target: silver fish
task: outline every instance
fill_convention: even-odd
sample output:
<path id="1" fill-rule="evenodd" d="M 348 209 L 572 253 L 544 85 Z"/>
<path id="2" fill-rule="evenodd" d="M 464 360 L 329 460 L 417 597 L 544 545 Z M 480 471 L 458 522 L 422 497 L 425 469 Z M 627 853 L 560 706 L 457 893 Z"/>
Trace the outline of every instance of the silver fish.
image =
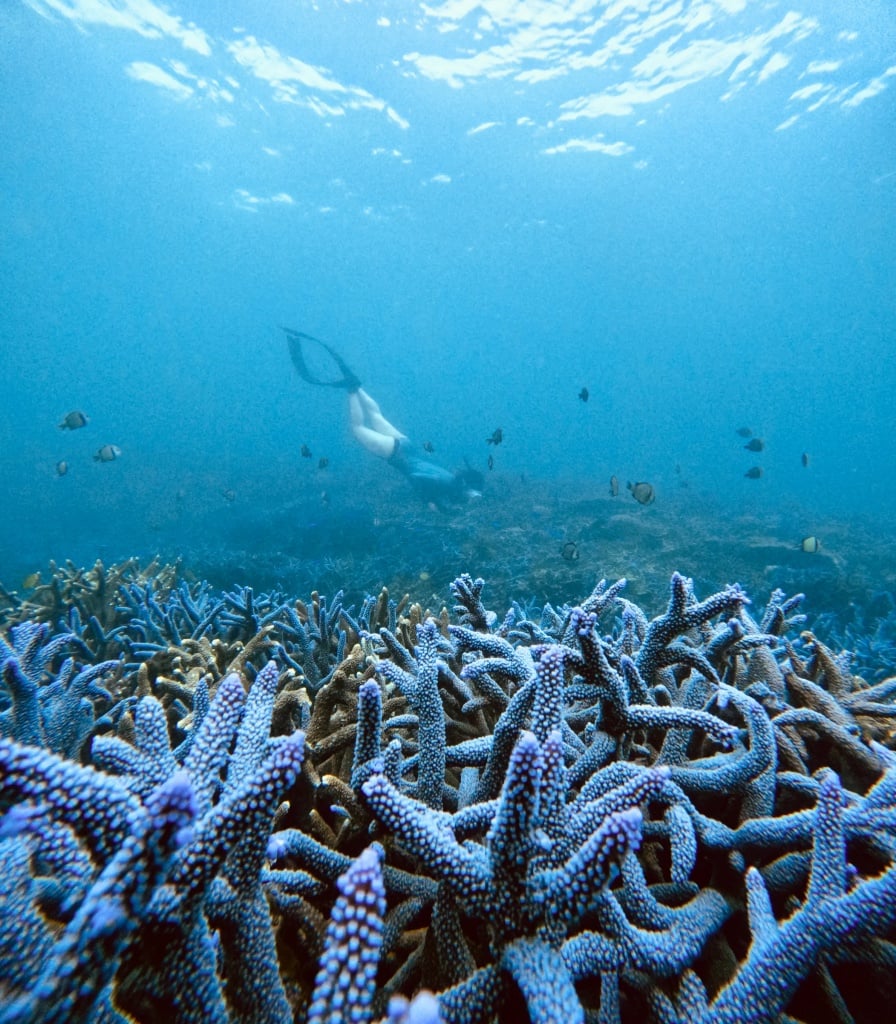
<path id="1" fill-rule="evenodd" d="M 93 455 L 94 461 L 105 462 L 110 462 L 115 460 L 122 455 L 122 450 L 117 446 L 113 444 L 105 444 Z"/>
<path id="2" fill-rule="evenodd" d="M 628 482 L 627 487 L 631 492 L 636 501 L 643 505 L 647 505 L 652 504 L 655 500 L 655 491 L 652 485 L 646 482 L 637 482 L 633 484 Z"/>
<path id="3" fill-rule="evenodd" d="M 575 541 L 567 541 L 561 548 L 560 553 L 564 560 L 569 561 L 577 561 L 579 557 L 579 553 L 577 545 Z"/>
<path id="4" fill-rule="evenodd" d="M 75 410 L 66 414 L 64 418 L 58 425 L 59 429 L 63 429 L 75 430 L 86 426 L 88 422 L 87 416 L 79 410 Z"/>

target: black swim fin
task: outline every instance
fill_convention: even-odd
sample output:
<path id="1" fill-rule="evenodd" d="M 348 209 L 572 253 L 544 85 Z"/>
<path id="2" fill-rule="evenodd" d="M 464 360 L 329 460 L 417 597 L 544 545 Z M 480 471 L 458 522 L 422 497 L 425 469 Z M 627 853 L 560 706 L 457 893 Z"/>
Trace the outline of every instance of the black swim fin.
<path id="1" fill-rule="evenodd" d="M 358 390 L 361 385 L 360 380 L 347 365 L 340 355 L 328 345 L 313 336 L 284 327 L 290 352 L 291 359 L 296 370 L 303 379 L 312 385 L 342 388 L 350 392 Z M 331 356 L 342 375 L 339 379 L 331 380 L 324 380 L 317 377 L 310 371 L 306 361 L 303 347 L 305 343 L 312 343 L 320 346 Z"/>

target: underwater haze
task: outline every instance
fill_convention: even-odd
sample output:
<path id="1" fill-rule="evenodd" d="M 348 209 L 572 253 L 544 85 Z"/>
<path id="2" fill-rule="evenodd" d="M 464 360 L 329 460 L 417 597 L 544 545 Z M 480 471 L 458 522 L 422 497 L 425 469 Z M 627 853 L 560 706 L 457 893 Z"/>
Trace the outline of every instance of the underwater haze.
<path id="1" fill-rule="evenodd" d="M 422 3 L 349 0 L 0 0 L 0 338 L 0 1024 L 879 1024 L 896 991 L 896 0 L 434 0 Z"/>
<path id="2" fill-rule="evenodd" d="M 896 13 L 888 0 L 544 2 L 156 4 L 146 0 L 26 0 L 2 5 L 0 204 L 3 228 L 0 322 L 4 344 L 0 577 L 9 589 L 50 561 L 164 557 L 220 584 L 342 587 L 360 594 L 383 583 L 419 589 L 420 600 L 447 600 L 447 583 L 464 570 L 493 580 L 504 598 L 587 593 L 601 575 L 655 582 L 679 570 L 709 585 L 739 579 L 765 593 L 777 586 L 808 591 L 814 614 L 863 604 L 880 616 L 896 586 L 894 405 L 896 313 Z M 332 345 L 422 459 L 483 473 L 482 497 L 453 510 L 426 503 L 396 470 L 352 438 L 344 392 L 304 381 L 291 365 L 284 325 Z M 641 506 L 626 483 L 650 483 L 656 500 Z M 86 427 L 63 431 L 57 426 L 71 410 L 86 414 Z M 122 453 L 109 461 L 94 457 L 108 444 Z"/>

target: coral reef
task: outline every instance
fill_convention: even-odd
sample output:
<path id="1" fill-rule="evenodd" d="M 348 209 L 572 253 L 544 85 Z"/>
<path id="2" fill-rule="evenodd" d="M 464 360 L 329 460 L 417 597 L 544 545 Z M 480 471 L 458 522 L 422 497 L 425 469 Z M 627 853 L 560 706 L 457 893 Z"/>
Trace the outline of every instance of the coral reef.
<path id="1" fill-rule="evenodd" d="M 828 645 L 842 651 L 849 662 L 848 667 L 874 684 L 896 673 L 896 594 L 886 590 L 872 593 L 865 607 L 852 601 L 845 612 L 826 611 L 813 622 L 813 630 L 827 640 Z"/>
<path id="2" fill-rule="evenodd" d="M 503 617 L 487 607 L 484 581 L 464 575 L 453 581 L 454 608 L 432 611 L 383 591 L 355 607 L 314 592 L 307 602 L 242 586 L 226 592 L 179 577 L 176 567 L 128 563 L 85 571 L 65 565 L 27 601 L 8 600 L 0 660 L 0 1022 L 336 1022 L 651 1021 L 667 1023 L 870 1021 L 896 985 L 896 679 L 853 675 L 850 662 L 805 628 L 801 596 L 775 591 L 761 614 L 736 584 L 698 600 L 692 581 L 675 573 L 666 609 L 653 616 L 626 595 L 626 581 L 601 582 L 576 604 L 513 604 Z"/>

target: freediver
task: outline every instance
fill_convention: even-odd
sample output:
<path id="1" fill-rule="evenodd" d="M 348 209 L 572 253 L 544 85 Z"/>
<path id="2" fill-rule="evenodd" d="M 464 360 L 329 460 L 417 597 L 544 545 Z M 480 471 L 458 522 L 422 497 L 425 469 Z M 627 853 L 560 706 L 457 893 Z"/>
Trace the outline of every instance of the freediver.
<path id="1" fill-rule="evenodd" d="M 284 328 L 293 365 L 304 381 L 317 386 L 327 386 L 345 390 L 348 396 L 351 429 L 356 440 L 370 453 L 384 460 L 408 479 L 421 499 L 441 509 L 448 505 L 458 505 L 469 499 L 481 496 L 484 475 L 468 465 L 459 470 L 451 471 L 430 460 L 414 454 L 408 437 L 397 429 L 383 416 L 378 404 L 363 388 L 359 379 L 335 350 L 325 343 L 307 334 Z M 329 355 L 338 371 L 330 381 L 311 372 L 305 354 L 305 345 L 317 345 Z"/>

